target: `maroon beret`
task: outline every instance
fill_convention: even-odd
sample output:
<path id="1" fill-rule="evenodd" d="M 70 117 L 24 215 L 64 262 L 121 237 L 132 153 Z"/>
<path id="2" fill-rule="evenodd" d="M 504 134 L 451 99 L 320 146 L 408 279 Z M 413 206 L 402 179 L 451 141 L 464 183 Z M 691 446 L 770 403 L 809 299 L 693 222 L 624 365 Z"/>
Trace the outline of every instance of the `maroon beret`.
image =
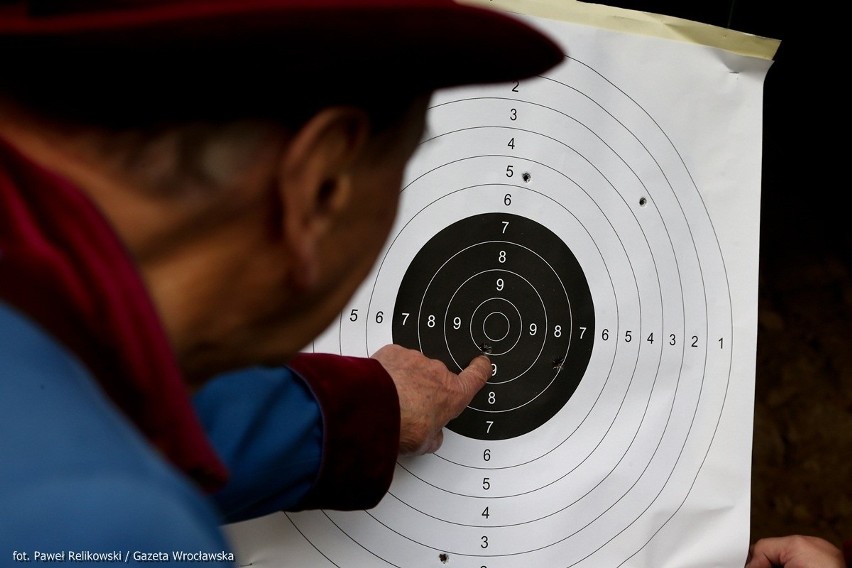
<path id="1" fill-rule="evenodd" d="M 540 74 L 564 59 L 564 53 L 549 38 L 517 18 L 489 9 L 460 4 L 449 0 L 13 0 L 0 0 L 0 61 L 17 61 L 20 67 L 42 66 L 45 73 L 68 73 L 70 66 L 77 77 L 142 74 L 188 85 L 213 72 L 225 82 L 244 81 L 256 88 L 273 79 L 297 89 L 300 81 L 336 77 L 338 82 L 402 84 L 431 89 L 466 84 L 509 81 Z"/>

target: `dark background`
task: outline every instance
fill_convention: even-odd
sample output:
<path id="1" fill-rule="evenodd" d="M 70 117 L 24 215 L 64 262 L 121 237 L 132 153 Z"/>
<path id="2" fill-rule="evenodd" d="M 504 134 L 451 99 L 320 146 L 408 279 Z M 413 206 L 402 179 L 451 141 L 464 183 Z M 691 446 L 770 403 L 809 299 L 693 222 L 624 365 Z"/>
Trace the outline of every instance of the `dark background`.
<path id="1" fill-rule="evenodd" d="M 765 82 L 763 170 L 761 210 L 761 245 L 751 527 L 751 539 L 797 533 L 820 536 L 840 546 L 852 538 L 852 270 L 852 244 L 849 214 L 843 200 L 851 185 L 840 168 L 846 158 L 838 151 L 848 147 L 840 117 L 848 115 L 847 107 L 836 103 L 844 91 L 846 50 L 830 48 L 832 37 L 825 23 L 840 16 L 814 6 L 765 0 L 611 0 L 598 3 L 679 17 L 782 40 Z"/>

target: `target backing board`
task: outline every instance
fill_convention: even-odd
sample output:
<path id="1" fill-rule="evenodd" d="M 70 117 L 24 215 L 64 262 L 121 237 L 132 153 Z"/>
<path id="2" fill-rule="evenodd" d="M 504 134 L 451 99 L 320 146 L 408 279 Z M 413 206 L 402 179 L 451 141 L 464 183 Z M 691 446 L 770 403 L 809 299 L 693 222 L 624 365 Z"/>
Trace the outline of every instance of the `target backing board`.
<path id="1" fill-rule="evenodd" d="M 441 91 L 432 98 L 426 135 L 407 171 L 397 222 L 371 274 L 333 325 L 309 347 L 313 351 L 368 356 L 390 342 L 418 349 L 458 371 L 482 351 L 492 359 L 493 376 L 464 412 L 446 427 L 443 447 L 433 455 L 399 459 L 390 492 L 374 510 L 356 512 L 316 511 L 277 514 L 227 527 L 241 564 L 257 566 L 384 568 L 442 568 L 742 566 L 748 545 L 751 432 L 755 349 L 762 88 L 769 61 L 700 45 L 526 15 L 530 22 L 563 43 L 566 62 L 543 76 L 517 82 Z"/>

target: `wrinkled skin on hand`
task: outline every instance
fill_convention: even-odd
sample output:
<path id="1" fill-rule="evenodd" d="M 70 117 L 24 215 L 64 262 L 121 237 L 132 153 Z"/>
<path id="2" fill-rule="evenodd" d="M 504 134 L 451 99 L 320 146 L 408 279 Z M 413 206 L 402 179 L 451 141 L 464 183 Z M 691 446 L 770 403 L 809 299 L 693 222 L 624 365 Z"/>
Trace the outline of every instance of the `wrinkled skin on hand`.
<path id="1" fill-rule="evenodd" d="M 845 562 L 840 550 L 824 539 L 808 536 L 793 535 L 784 537 L 766 538 L 757 541 L 750 549 L 746 568 L 772 568 L 778 566 L 785 568 L 845 568 Z"/>
<path id="2" fill-rule="evenodd" d="M 487 357 L 479 356 L 458 374 L 452 373 L 443 362 L 426 357 L 421 352 L 396 345 L 386 345 L 371 356 L 379 361 L 392 378 L 398 391 L 401 413 L 400 455 L 418 455 L 438 451 L 443 441 L 443 427 L 462 412 L 491 376 L 491 364 Z"/>

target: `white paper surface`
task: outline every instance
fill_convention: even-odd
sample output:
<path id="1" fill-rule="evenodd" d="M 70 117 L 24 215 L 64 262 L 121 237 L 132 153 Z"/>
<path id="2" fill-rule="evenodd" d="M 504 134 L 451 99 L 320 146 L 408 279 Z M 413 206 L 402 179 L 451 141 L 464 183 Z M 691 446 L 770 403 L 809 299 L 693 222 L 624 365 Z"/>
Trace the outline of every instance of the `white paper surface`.
<path id="1" fill-rule="evenodd" d="M 563 43 L 567 61 L 546 76 L 511 84 L 444 91 L 435 95 L 429 117 L 429 136 L 411 162 L 404 187 L 398 221 L 377 266 L 335 324 L 312 347 L 316 351 L 365 356 L 394 340 L 394 325 L 415 325 L 429 334 L 430 303 L 403 316 L 396 294 L 410 263 L 437 233 L 454 223 L 493 213 L 529 218 L 558 236 L 575 256 L 587 281 L 594 307 L 591 355 L 575 391 L 554 416 L 530 431 L 507 439 L 477 439 L 447 430 L 443 448 L 435 455 L 400 460 L 389 495 L 371 512 L 322 511 L 276 515 L 226 527 L 242 565 L 317 567 L 638 567 L 743 566 L 748 545 L 752 414 L 756 331 L 762 87 L 769 62 L 703 46 L 536 18 L 529 19 Z M 547 324 L 522 308 L 506 311 L 506 322 L 553 337 L 564 314 L 548 311 L 548 295 L 541 293 Z M 483 302 L 496 300 L 512 277 L 536 290 L 536 278 L 516 270 L 508 275 L 495 255 L 494 267 L 475 277 L 498 285 Z M 522 249 L 508 234 L 481 238 L 513 256 Z M 436 324 L 450 334 L 455 313 L 451 298 Z M 575 321 L 571 346 L 582 345 Z M 500 420 L 512 420 L 512 411 L 493 414 Z M 476 317 L 461 310 L 458 322 Z M 361 317 L 350 322 L 353 308 Z"/>

